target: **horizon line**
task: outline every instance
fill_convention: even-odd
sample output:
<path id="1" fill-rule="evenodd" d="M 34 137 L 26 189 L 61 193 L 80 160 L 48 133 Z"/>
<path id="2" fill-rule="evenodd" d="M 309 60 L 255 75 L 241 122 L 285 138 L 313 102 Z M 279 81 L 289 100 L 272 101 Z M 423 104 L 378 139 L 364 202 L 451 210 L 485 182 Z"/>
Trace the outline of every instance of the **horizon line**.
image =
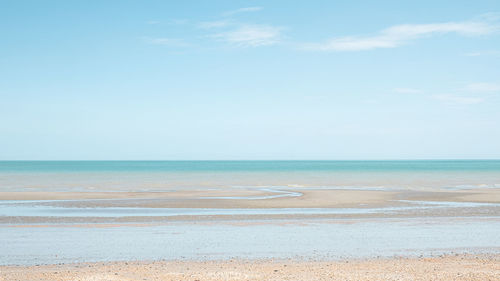
<path id="1" fill-rule="evenodd" d="M 317 162 L 326 161 L 500 161 L 500 158 L 389 158 L 385 159 L 16 159 L 0 159 L 0 162 L 168 162 L 188 162 L 192 161 L 205 162 L 230 161 L 237 162 L 264 161 L 319 161 Z"/>

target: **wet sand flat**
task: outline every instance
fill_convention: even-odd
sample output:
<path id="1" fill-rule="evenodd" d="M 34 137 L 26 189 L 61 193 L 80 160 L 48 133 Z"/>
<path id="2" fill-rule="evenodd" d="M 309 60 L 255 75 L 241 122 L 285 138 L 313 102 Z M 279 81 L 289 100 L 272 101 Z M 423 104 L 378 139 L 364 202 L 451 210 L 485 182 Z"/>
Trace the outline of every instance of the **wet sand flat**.
<path id="1" fill-rule="evenodd" d="M 395 205 L 395 201 L 400 200 L 454 202 L 500 203 L 500 189 L 439 190 L 433 191 L 405 190 L 360 190 L 338 189 L 289 189 L 284 188 L 277 190 L 267 190 L 263 189 L 247 190 L 230 189 L 210 190 L 201 190 L 158 192 L 0 192 L 0 201 L 5 200 L 84 200 L 95 199 L 95 201 L 85 201 L 86 207 L 104 207 L 109 206 L 109 200 L 123 200 L 113 202 L 113 206 L 125 207 L 129 206 L 153 208 L 324 208 L 367 207 L 377 207 Z M 74 206 L 78 208 L 78 202 L 66 202 Z"/>
<path id="2" fill-rule="evenodd" d="M 272 192 L 260 190 L 221 190 L 187 191 L 157 192 L 0 192 L 0 200 L 69 200 L 92 199 L 122 199 L 119 206 L 130 206 L 156 208 L 265 208 L 334 207 L 356 206 L 362 204 L 380 205 L 394 198 L 396 193 L 387 191 L 338 190 L 292 190 L 279 189 Z M 94 206 L 106 206 L 108 201 L 103 200 L 93 202 Z M 125 199 L 137 199 L 127 201 Z"/>
<path id="3" fill-rule="evenodd" d="M 317 261 L 283 260 L 239 260 L 235 259 L 222 261 L 135 261 L 119 262 L 32 266 L 0 266 L 0 280 L 124 280 L 344 280 L 482 280 L 500 280 L 500 255 L 460 255 L 456 254 L 446 256 L 414 258 L 392 258 L 360 260 Z"/>
<path id="4" fill-rule="evenodd" d="M 496 217 L 500 212 L 500 189 L 451 190 L 439 189 L 435 191 L 407 190 L 363 190 L 341 189 L 283 189 L 242 189 L 187 190 L 163 192 L 0 192 L 0 224 L 67 223 L 159 223 L 173 221 L 197 221 L 202 222 L 211 221 L 308 219 L 338 219 L 426 217 Z"/>
<path id="5" fill-rule="evenodd" d="M 275 220 L 250 220 L 216 221 L 210 220 L 178 221 L 149 224 L 126 223 L 40 224 L 25 225 L 19 224 L 0 226 L 0 241 L 10 241 L 0 245 L 0 265 L 28 265 L 85 262 L 102 262 L 140 260 L 194 260 L 203 261 L 235 258 L 244 259 L 294 259 L 335 260 L 399 256 L 416 257 L 420 255 L 429 256 L 449 253 L 490 254 L 500 254 L 500 220 L 496 217 L 492 218 L 482 217 L 456 218 L 440 218 L 358 219 L 323 220 L 313 219 Z"/>
<path id="6" fill-rule="evenodd" d="M 500 189 L 494 188 L 452 189 L 442 188 L 391 189 L 323 188 L 283 187 L 189 189 L 154 191 L 116 191 L 110 192 L 38 191 L 0 192 L 0 239 L 9 242 L 0 246 L 0 265 L 0 280 L 474 280 L 499 280 L 499 239 Z M 459 253 L 442 257 L 436 255 Z"/>

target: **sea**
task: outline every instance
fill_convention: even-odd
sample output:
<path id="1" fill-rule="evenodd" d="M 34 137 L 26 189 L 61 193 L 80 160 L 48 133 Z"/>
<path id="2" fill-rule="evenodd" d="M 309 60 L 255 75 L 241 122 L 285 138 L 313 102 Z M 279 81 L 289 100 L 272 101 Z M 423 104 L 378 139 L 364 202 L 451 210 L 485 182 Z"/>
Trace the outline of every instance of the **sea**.
<path id="1" fill-rule="evenodd" d="M 456 189 L 485 188 L 500 188 L 500 160 L 432 160 L 394 161 L 389 161 L 0 161 L 0 191 L 159 191 L 212 188 L 255 188 L 270 187 L 305 188 L 309 187 L 318 188 L 399 189 L 433 189 L 437 188 Z"/>

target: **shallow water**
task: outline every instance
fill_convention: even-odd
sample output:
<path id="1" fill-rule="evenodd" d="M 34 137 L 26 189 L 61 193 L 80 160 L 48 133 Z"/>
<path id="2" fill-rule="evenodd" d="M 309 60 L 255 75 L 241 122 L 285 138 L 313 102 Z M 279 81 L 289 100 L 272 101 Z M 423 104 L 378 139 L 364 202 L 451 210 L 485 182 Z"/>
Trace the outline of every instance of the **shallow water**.
<path id="1" fill-rule="evenodd" d="M 163 217 L 188 216 L 243 215 L 313 215 L 336 214 L 372 214 L 376 213 L 383 214 L 397 213 L 402 211 L 406 211 L 428 209 L 426 210 L 449 208 L 470 208 L 493 207 L 500 207 L 500 204 L 486 203 L 460 202 L 406 201 L 408 200 L 398 200 L 409 205 L 402 206 L 371 208 L 266 208 L 252 209 L 248 208 L 238 209 L 194 208 L 153 208 L 131 207 L 66 207 L 58 205 L 62 203 L 92 202 L 92 200 L 35 200 L 25 201 L 11 200 L 0 201 L 0 216 L 19 217 L 105 217 L 113 218 L 120 217 L 139 217 L 143 216 L 150 217 L 159 216 Z M 113 200 L 100 200 L 105 201 L 113 202 Z"/>
<path id="2" fill-rule="evenodd" d="M 452 251 L 463 252 L 499 252 L 500 240 L 500 221 L 494 218 L 468 219 L 407 219 L 403 221 L 391 219 L 372 221 L 354 221 L 350 220 L 329 222 L 290 221 L 279 224 L 252 222 L 243 224 L 215 223 L 172 223 L 165 225 L 140 227 L 124 225 L 120 227 L 12 227 L 0 226 L 0 241 L 8 241 L 8 243 L 0 243 L 0 264 L 18 264 L 31 265 L 48 263 L 127 260 L 192 259 L 197 260 L 239 258 L 278 258 L 333 259 L 404 255 L 429 255 Z"/>

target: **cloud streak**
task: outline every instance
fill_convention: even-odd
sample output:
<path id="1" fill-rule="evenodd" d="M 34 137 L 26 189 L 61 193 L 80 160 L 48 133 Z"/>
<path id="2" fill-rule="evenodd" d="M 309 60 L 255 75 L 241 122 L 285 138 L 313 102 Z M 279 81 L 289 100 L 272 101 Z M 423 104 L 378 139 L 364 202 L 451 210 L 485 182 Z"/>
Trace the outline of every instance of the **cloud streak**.
<path id="1" fill-rule="evenodd" d="M 362 51 L 383 48 L 395 48 L 407 44 L 411 41 L 425 37 L 442 34 L 454 33 L 465 36 L 476 36 L 490 34 L 499 30 L 499 26 L 488 22 L 472 21 L 466 22 L 454 22 L 427 24 L 410 24 L 396 25 L 382 30 L 375 35 L 365 36 L 347 36 L 334 38 L 322 43 L 311 43 L 302 45 L 303 49 L 321 51 Z"/>
<path id="2" fill-rule="evenodd" d="M 394 91 L 398 93 L 405 94 L 415 94 L 422 93 L 422 91 L 417 89 L 409 88 L 395 88 Z"/>
<path id="3" fill-rule="evenodd" d="M 488 56 L 500 56 L 500 51 L 494 51 L 496 50 L 491 51 L 491 50 L 489 51 L 479 51 L 466 53 L 463 55 L 470 57 Z"/>
<path id="4" fill-rule="evenodd" d="M 202 22 L 198 24 L 198 27 L 204 29 L 211 29 L 227 27 L 227 26 L 231 25 L 231 21 L 227 20 L 220 20 L 216 21 L 210 21 Z"/>
<path id="5" fill-rule="evenodd" d="M 281 28 L 273 26 L 267 25 L 242 25 L 235 29 L 229 31 L 218 33 L 211 35 L 212 38 L 242 47 L 255 47 L 272 45 L 277 43 L 280 41 L 281 33 Z"/>
<path id="6" fill-rule="evenodd" d="M 264 8 L 257 6 L 253 6 L 255 7 L 248 7 L 240 8 L 235 10 L 229 11 L 223 13 L 224 16 L 232 16 L 236 14 L 242 13 L 255 12 L 262 10 Z"/>
<path id="7" fill-rule="evenodd" d="M 494 83 L 474 83 L 467 85 L 465 88 L 466 91 L 472 92 L 485 93 L 500 92 L 500 84 Z"/>

